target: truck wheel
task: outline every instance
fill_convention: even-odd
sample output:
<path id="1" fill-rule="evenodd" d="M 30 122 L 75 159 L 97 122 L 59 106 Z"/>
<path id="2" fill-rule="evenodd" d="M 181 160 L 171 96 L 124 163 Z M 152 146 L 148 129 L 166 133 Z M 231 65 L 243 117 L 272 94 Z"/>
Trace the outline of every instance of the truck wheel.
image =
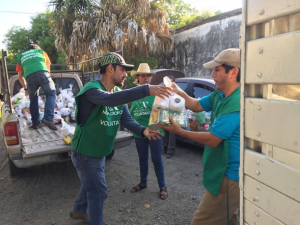
<path id="1" fill-rule="evenodd" d="M 114 148 L 110 154 L 106 156 L 106 159 L 111 159 L 114 155 L 115 149 L 114 151 Z"/>
<path id="2" fill-rule="evenodd" d="M 8 155 L 8 161 L 10 176 L 13 177 L 24 174 L 26 170 L 27 169 L 21 168 L 16 167 L 12 161 L 9 157 Z"/>

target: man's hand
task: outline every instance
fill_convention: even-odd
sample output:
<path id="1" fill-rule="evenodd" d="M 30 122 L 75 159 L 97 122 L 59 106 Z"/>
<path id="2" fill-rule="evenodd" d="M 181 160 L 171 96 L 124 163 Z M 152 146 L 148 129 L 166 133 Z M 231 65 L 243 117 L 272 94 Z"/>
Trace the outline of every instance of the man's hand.
<path id="1" fill-rule="evenodd" d="M 171 86 L 173 90 L 172 91 L 179 95 L 180 95 L 185 92 L 174 82 L 172 82 L 172 86 Z"/>
<path id="2" fill-rule="evenodd" d="M 172 91 L 172 88 L 163 86 L 155 85 L 149 85 L 150 95 L 153 96 L 158 96 L 162 98 L 168 97 L 171 96 L 171 95 L 170 91 Z"/>
<path id="3" fill-rule="evenodd" d="M 157 124 L 157 126 L 161 128 L 170 132 L 176 133 L 177 134 L 182 130 L 184 130 L 179 126 L 181 125 L 179 125 L 175 122 L 174 121 L 172 118 L 169 118 L 169 119 L 171 123 L 172 124 L 168 125 Z"/>
<path id="4" fill-rule="evenodd" d="M 198 126 L 198 122 L 196 118 L 192 118 L 194 119 L 189 119 L 189 123 L 191 130 L 191 131 L 195 131 L 196 133 Z"/>
<path id="5" fill-rule="evenodd" d="M 148 140 L 153 140 L 162 139 L 160 138 L 164 136 L 164 135 L 158 132 L 152 131 L 147 128 L 146 128 L 143 133 L 146 138 L 147 136 Z"/>
<path id="6" fill-rule="evenodd" d="M 29 94 L 28 93 L 26 89 L 25 91 L 25 95 L 27 98 Z"/>

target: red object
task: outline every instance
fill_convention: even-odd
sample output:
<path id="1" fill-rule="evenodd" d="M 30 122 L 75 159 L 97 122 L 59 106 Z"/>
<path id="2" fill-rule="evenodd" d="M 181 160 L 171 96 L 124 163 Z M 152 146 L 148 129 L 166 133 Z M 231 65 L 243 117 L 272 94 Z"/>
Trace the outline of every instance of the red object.
<path id="1" fill-rule="evenodd" d="M 6 142 L 8 146 L 13 145 L 18 145 L 19 143 L 18 130 L 17 123 L 15 122 L 9 122 L 4 124 L 4 133 Z"/>

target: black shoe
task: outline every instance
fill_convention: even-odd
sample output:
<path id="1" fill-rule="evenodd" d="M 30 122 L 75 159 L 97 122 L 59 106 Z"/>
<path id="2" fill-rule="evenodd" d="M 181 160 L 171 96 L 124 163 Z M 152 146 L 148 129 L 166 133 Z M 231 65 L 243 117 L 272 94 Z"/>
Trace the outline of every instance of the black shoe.
<path id="1" fill-rule="evenodd" d="M 73 210 L 72 210 L 69 215 L 70 215 L 71 218 L 75 220 L 82 220 L 87 223 L 88 223 L 88 214 L 86 213 L 80 213 Z"/>
<path id="2" fill-rule="evenodd" d="M 47 119 L 42 119 L 42 121 L 40 121 L 50 129 L 53 130 L 57 130 L 57 128 L 55 124 L 54 125 L 53 121 L 45 120 Z"/>
<path id="3" fill-rule="evenodd" d="M 35 125 L 33 124 L 32 124 L 28 127 L 31 129 L 38 129 L 44 126 L 44 124 L 40 123 Z"/>

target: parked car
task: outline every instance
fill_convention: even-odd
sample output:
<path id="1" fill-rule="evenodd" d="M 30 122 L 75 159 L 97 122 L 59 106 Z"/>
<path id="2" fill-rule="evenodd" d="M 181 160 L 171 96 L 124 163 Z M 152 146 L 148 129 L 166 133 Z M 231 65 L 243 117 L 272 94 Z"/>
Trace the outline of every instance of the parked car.
<path id="1" fill-rule="evenodd" d="M 208 95 L 214 91 L 216 90 L 215 84 L 212 78 L 199 78 L 193 77 L 188 78 L 186 77 L 184 78 L 179 78 L 175 79 L 175 83 L 190 96 L 196 99 L 198 99 Z M 184 142 L 187 143 L 199 146 L 203 146 L 202 145 L 193 141 L 180 136 L 181 135 L 176 135 L 176 141 Z"/>

